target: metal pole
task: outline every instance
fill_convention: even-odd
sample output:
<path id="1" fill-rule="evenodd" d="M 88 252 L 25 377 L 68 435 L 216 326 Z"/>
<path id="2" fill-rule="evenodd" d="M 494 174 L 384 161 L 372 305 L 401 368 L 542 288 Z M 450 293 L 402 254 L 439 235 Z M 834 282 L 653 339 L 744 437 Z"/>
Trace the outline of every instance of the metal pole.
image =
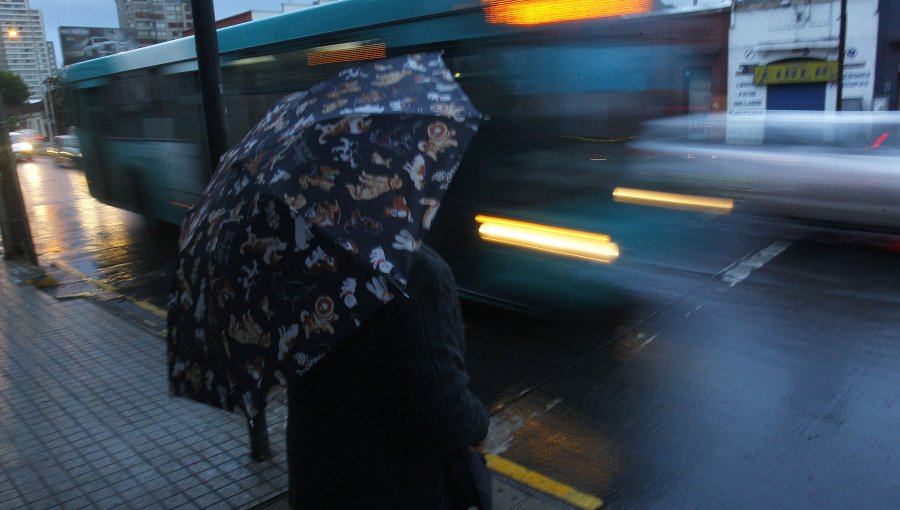
<path id="1" fill-rule="evenodd" d="M 219 158 L 227 148 L 227 129 L 223 87 L 215 22 L 215 16 L 212 0 L 191 0 L 194 26 L 194 35 L 197 57 L 209 155 L 211 164 L 210 177 L 218 164 Z"/>
<path id="2" fill-rule="evenodd" d="M 227 150 L 227 129 L 223 87 L 215 22 L 215 16 L 212 0 L 191 0 L 194 26 L 194 34 L 209 154 L 211 164 L 210 177 L 218 164 L 219 158 Z M 264 409 L 253 419 L 248 419 L 248 435 L 250 440 L 251 458 L 258 462 L 271 457 L 271 453 Z"/>
<path id="3" fill-rule="evenodd" d="M 2 238 L 4 253 L 4 257 L 8 259 L 26 257 L 32 264 L 37 265 L 37 260 L 24 203 L 18 178 L 15 157 L 12 152 L 4 106 L 0 100 L 0 234 Z"/>
<path id="4" fill-rule="evenodd" d="M 44 83 L 44 102 L 45 116 L 47 117 L 48 125 L 48 130 L 47 134 L 48 138 L 47 142 L 54 145 L 55 135 L 55 120 L 53 110 L 53 95 L 51 89 Z"/>
<path id="5" fill-rule="evenodd" d="M 837 88 L 836 92 L 837 96 L 836 107 L 836 111 L 842 111 L 843 80 L 845 55 L 846 36 L 847 0 L 840 0 L 840 7 L 839 41 L 838 50 L 838 67 Z"/>

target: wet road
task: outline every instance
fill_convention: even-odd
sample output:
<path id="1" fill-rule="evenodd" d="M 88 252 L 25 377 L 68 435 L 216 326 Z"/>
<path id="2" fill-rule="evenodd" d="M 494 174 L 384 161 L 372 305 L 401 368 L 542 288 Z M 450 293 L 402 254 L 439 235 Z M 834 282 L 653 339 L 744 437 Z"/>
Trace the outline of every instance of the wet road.
<path id="1" fill-rule="evenodd" d="M 620 290 L 623 300 L 588 317 L 541 319 L 467 303 L 469 363 L 474 388 L 493 413 L 490 449 L 518 463 L 604 499 L 610 508 L 896 508 L 900 503 L 900 442 L 895 431 L 900 418 L 900 255 L 888 249 L 897 239 L 784 224 L 737 214 L 731 217 L 665 216 L 640 239 L 623 239 L 623 256 L 610 272 L 584 265 L 585 278 L 603 280 Z M 175 254 L 175 230 L 154 228 L 135 215 L 99 204 L 87 194 L 83 173 L 40 160 L 19 167 L 39 260 L 77 269 L 136 298 L 163 305 Z"/>
<path id="2" fill-rule="evenodd" d="M 19 163 L 19 178 L 28 211 L 33 240 L 40 265 L 60 264 L 105 285 L 109 285 L 138 300 L 145 300 L 158 307 L 164 307 L 171 282 L 170 276 L 176 260 L 177 227 L 149 223 L 136 214 L 100 203 L 90 196 L 84 173 L 79 170 L 56 165 L 52 159 L 38 157 L 32 162 Z"/>

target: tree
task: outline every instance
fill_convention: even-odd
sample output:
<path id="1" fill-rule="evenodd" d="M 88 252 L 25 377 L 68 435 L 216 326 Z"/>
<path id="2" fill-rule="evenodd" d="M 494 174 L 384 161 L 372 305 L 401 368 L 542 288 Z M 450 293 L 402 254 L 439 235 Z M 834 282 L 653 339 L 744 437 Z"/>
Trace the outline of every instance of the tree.
<path id="1" fill-rule="evenodd" d="M 0 96 L 6 109 L 23 104 L 28 98 L 30 94 L 27 85 L 19 75 L 5 70 L 0 70 Z"/>

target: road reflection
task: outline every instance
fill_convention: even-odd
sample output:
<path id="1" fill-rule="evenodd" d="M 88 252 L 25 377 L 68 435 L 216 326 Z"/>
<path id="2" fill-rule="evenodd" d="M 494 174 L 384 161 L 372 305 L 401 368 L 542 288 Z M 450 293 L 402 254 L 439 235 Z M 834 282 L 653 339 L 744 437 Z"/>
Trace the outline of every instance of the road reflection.
<path id="1" fill-rule="evenodd" d="M 163 307 L 167 296 L 170 273 L 176 254 L 177 227 L 150 224 L 137 214 L 100 203 L 90 195 L 86 178 L 82 171 L 58 166 L 50 159 L 36 157 L 35 161 L 18 165 L 20 183 L 29 218 L 35 249 L 41 265 L 48 266 L 55 264 L 72 268 L 103 284 L 112 286 L 124 294 Z"/>

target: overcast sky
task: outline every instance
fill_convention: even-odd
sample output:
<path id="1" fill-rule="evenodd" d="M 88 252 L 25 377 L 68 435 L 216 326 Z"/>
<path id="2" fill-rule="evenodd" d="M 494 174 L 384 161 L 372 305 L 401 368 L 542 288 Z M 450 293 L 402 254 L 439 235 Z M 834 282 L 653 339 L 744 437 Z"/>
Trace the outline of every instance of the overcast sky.
<path id="1" fill-rule="evenodd" d="M 29 4 L 32 9 L 38 9 L 42 11 L 47 39 L 53 42 L 56 52 L 58 65 L 62 66 L 62 55 L 60 46 L 58 28 L 62 26 L 107 27 L 118 27 L 118 20 L 115 0 L 29 0 Z M 282 3 L 290 3 L 290 0 L 213 0 L 216 18 L 219 19 L 250 10 L 261 10 L 280 11 Z"/>

